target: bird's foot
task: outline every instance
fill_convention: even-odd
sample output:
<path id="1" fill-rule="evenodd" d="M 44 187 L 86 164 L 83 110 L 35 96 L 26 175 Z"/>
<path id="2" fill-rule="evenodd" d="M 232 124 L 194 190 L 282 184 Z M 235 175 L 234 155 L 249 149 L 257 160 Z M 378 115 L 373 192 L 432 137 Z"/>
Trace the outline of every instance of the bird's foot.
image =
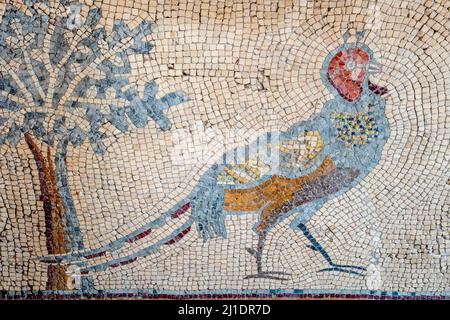
<path id="1" fill-rule="evenodd" d="M 265 272 L 261 271 L 253 275 L 249 275 L 245 277 L 244 278 L 244 279 L 259 278 L 264 278 L 268 279 L 279 280 L 284 281 L 289 279 L 281 276 L 290 276 L 291 274 L 289 273 L 277 271 L 267 271 Z"/>
<path id="2" fill-rule="evenodd" d="M 330 263 L 330 267 L 319 270 L 319 272 L 325 272 L 334 271 L 347 273 L 356 275 L 360 276 L 364 276 L 364 275 L 363 271 L 367 271 L 365 267 L 348 265 L 341 265 L 332 263 L 331 265 Z"/>

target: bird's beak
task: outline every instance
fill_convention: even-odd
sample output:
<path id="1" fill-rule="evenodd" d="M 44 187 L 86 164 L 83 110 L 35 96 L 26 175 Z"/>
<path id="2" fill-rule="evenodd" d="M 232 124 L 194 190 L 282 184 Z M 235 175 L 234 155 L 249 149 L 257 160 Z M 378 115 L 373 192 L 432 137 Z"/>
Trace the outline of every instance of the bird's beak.
<path id="1" fill-rule="evenodd" d="M 381 72 L 382 68 L 382 65 L 376 61 L 372 60 L 367 63 L 367 72 L 369 76 L 377 73 Z M 369 78 L 368 82 L 368 86 L 370 90 L 376 94 L 381 96 L 386 94 L 387 92 L 387 88 L 385 87 L 379 86 L 373 83 L 372 83 Z"/>
<path id="2" fill-rule="evenodd" d="M 370 60 L 372 61 L 367 62 L 367 72 L 370 74 L 374 74 L 378 73 L 382 71 L 382 65 L 378 62 L 374 60 Z"/>

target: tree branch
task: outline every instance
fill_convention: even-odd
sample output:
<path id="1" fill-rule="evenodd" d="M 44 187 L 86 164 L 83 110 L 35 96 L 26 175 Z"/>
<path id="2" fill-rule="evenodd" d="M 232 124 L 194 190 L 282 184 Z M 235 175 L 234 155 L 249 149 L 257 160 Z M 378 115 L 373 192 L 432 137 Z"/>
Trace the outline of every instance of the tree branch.
<path id="1" fill-rule="evenodd" d="M 123 104 L 128 102 L 127 100 L 123 99 L 111 99 L 87 98 L 73 97 L 73 99 L 68 98 L 66 102 L 77 102 L 83 104 L 102 105 L 106 105 L 110 104 L 115 105 L 123 105 Z"/>
<path id="2" fill-rule="evenodd" d="M 48 46 L 45 49 L 43 53 L 43 58 L 46 65 L 51 66 L 50 56 L 51 46 L 51 39 L 55 31 L 56 25 L 56 18 L 58 15 L 62 15 L 63 10 L 65 10 L 64 6 L 59 4 L 59 2 L 55 1 L 49 5 L 49 7 L 53 14 L 49 14 L 50 19 L 48 23 L 47 32 L 44 39 L 44 47 L 48 42 Z M 77 43 L 74 39 L 78 37 L 71 37 L 70 48 L 68 49 L 66 54 L 55 67 L 49 70 L 49 84 L 47 94 L 44 98 L 44 102 L 49 108 L 53 107 L 51 105 L 55 87 L 55 84 L 58 74 L 71 55 L 73 53 Z"/>
<path id="3" fill-rule="evenodd" d="M 78 74 L 69 84 L 68 88 L 66 92 L 62 98 L 58 108 L 64 105 L 64 104 L 72 95 L 77 83 L 83 79 L 87 74 L 87 73 L 91 71 L 95 71 L 93 65 L 99 65 L 105 60 L 110 58 L 120 50 L 126 49 L 132 45 L 132 39 L 133 38 L 129 37 L 129 41 L 125 43 L 119 43 L 122 45 L 117 48 L 116 47 L 106 52 L 110 54 L 102 54 L 89 65 Z"/>
<path id="4" fill-rule="evenodd" d="M 48 50 L 43 50 L 43 57 L 45 60 L 45 64 L 50 66 L 51 65 L 50 58 L 50 48 L 51 38 L 53 34 L 55 28 L 56 22 L 56 17 L 63 13 L 61 12 L 65 9 L 64 6 L 59 3 L 59 1 L 49 1 L 49 5 L 48 7 L 50 11 L 48 15 L 49 18 L 48 23 L 47 32 L 44 38 L 44 43 L 43 41 L 44 47 L 47 43 L 49 44 L 47 48 L 43 48 Z"/>
<path id="5" fill-rule="evenodd" d="M 23 105 L 25 108 L 27 105 L 27 101 L 24 99 L 20 97 L 16 96 L 4 91 L 0 91 L 0 97 L 5 97 L 10 100 L 19 104 Z"/>
<path id="6" fill-rule="evenodd" d="M 16 83 L 21 91 L 25 96 L 27 100 L 27 104 L 34 106 L 35 106 L 35 104 L 33 98 L 31 94 L 27 89 L 25 83 L 21 81 L 18 75 L 11 69 L 13 68 L 6 69 L 7 64 L 5 60 L 4 59 L 0 57 L 0 65 L 4 71 L 8 73 Z"/>
<path id="7" fill-rule="evenodd" d="M 65 65 L 67 61 L 74 52 L 79 42 L 80 41 L 75 41 L 75 36 L 70 43 L 70 48 L 68 49 L 66 53 L 57 65 L 50 74 L 49 84 L 49 88 L 46 96 L 45 97 L 45 104 L 49 107 L 51 107 L 52 99 L 54 92 L 56 79 L 58 74 L 61 70 L 61 68 Z M 88 28 L 84 26 L 86 30 L 84 30 L 85 32 Z M 49 65 L 51 65 L 50 63 L 49 61 Z M 49 52 L 48 55 L 46 56 L 49 56 Z M 49 47 L 50 49 L 50 44 Z"/>
<path id="8" fill-rule="evenodd" d="M 36 74 L 32 67 L 31 60 L 29 54 L 27 50 L 22 50 L 23 56 L 24 56 L 24 60 L 26 67 L 32 78 L 33 82 L 35 85 L 41 98 L 43 99 L 45 98 L 45 94 L 36 75 Z"/>

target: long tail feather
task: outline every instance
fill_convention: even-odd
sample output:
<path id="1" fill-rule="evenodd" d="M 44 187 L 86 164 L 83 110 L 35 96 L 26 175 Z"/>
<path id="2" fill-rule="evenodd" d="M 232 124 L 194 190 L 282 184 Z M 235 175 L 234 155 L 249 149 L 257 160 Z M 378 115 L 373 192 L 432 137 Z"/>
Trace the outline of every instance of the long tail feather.
<path id="1" fill-rule="evenodd" d="M 134 262 L 140 257 L 146 256 L 160 249 L 164 245 L 168 245 L 173 244 L 181 240 L 191 229 L 192 223 L 194 222 L 190 219 L 168 236 L 151 245 L 140 250 L 132 254 L 95 265 L 80 268 L 80 272 L 84 275 L 90 272 L 102 271 L 110 267 L 116 267 Z"/>
<path id="2" fill-rule="evenodd" d="M 83 258 L 87 259 L 91 259 L 103 256 L 108 252 L 119 250 L 124 244 L 134 242 L 143 238 L 150 234 L 154 230 L 164 225 L 167 220 L 177 218 L 190 209 L 190 201 L 185 199 L 156 219 L 148 223 L 136 230 L 118 239 L 98 248 L 74 252 L 62 255 L 54 255 L 39 257 L 38 260 L 49 263 L 53 263 L 65 261 L 70 262 L 78 261 Z"/>

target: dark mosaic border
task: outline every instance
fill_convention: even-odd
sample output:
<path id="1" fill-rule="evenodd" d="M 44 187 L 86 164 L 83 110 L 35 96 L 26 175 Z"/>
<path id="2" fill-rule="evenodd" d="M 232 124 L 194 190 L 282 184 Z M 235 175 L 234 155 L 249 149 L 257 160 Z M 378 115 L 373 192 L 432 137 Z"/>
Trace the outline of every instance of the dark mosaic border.
<path id="1" fill-rule="evenodd" d="M 213 293 L 209 294 L 163 294 L 118 292 L 112 293 L 105 292 L 89 293 L 81 293 L 77 292 L 71 293 L 46 293 L 38 291 L 34 292 L 12 292 L 0 291 L 0 300 L 66 300 L 117 299 L 162 299 L 181 300 L 188 299 L 192 300 L 225 299 L 319 299 L 328 300 L 332 299 L 353 300 L 450 300 L 450 295 L 422 295 L 413 293 L 406 295 L 394 294 L 386 292 L 381 292 L 381 294 L 355 294 L 325 293 L 279 293 L 273 294 L 269 293 L 265 294 L 258 293 L 228 294 L 217 294 Z"/>

